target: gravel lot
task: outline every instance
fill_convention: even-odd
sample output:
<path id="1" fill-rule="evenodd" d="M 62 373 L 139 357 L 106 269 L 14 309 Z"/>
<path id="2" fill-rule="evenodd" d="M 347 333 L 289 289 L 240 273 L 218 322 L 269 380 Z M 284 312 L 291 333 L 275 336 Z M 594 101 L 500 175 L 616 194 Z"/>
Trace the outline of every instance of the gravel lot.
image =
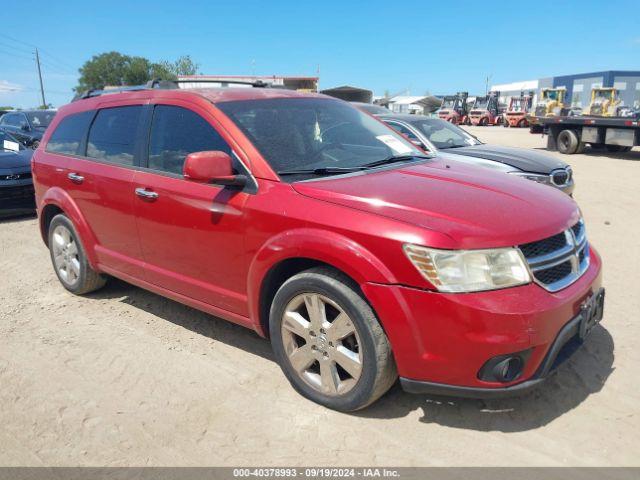
<path id="1" fill-rule="evenodd" d="M 34 218 L 4 220 L 0 225 L 0 465 L 110 466 L 179 465 L 439 465 L 639 465 L 640 423 L 639 367 L 640 255 L 640 150 L 614 157 L 594 153 L 561 157 L 572 164 L 577 181 L 575 196 L 586 216 L 588 235 L 604 257 L 607 302 L 603 324 L 595 330 L 585 346 L 540 389 L 523 397 L 491 401 L 463 400 L 407 395 L 397 387 L 371 408 L 353 415 L 335 413 L 303 399 L 289 386 L 272 357 L 269 343 L 249 331 L 116 280 L 103 290 L 84 298 L 69 295 L 57 282 Z M 523 130 L 476 126 L 469 129 L 486 142 L 542 149 L 546 141 Z"/>

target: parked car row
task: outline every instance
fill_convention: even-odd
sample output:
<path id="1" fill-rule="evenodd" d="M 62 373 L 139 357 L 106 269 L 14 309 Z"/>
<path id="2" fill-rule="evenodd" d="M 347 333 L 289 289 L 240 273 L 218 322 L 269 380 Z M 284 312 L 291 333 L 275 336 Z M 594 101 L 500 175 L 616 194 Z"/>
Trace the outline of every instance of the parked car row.
<path id="1" fill-rule="evenodd" d="M 511 395 L 538 386 L 565 356 L 567 344 L 580 343 L 602 318 L 604 301 L 600 256 L 589 243 L 584 220 L 576 203 L 560 189 L 525 179 L 534 175 L 551 176 L 565 165 L 541 161 L 545 167 L 533 167 L 534 157 L 485 146 L 471 136 L 417 118 L 415 124 L 402 117 L 375 117 L 342 101 L 325 96 L 268 88 L 236 88 L 175 90 L 144 88 L 90 93 L 59 110 L 32 157 L 40 229 L 58 279 L 68 291 L 82 295 L 100 288 L 110 275 L 252 329 L 270 339 L 276 360 L 294 389 L 315 402 L 344 412 L 364 408 L 384 394 L 398 378 L 405 391 L 476 397 Z"/>
<path id="2" fill-rule="evenodd" d="M 27 148 L 14 137 L 6 132 L 0 131 L 0 217 L 34 212 L 35 206 L 34 193 L 31 169 L 31 161 L 33 150 Z"/>
<path id="3" fill-rule="evenodd" d="M 528 149 L 487 145 L 451 121 L 419 115 L 395 114 L 382 106 L 353 102 L 354 106 L 377 117 L 426 152 L 444 154 L 443 158 L 451 158 L 447 154 L 456 154 L 455 160 L 489 168 L 518 176 L 557 188 L 571 195 L 575 187 L 571 166 L 551 156 Z"/>
<path id="4" fill-rule="evenodd" d="M 9 111 L 0 116 L 0 130 L 9 133 L 29 148 L 36 149 L 39 144 L 46 129 L 50 124 L 56 113 L 54 110 L 26 110 L 22 111 Z"/>

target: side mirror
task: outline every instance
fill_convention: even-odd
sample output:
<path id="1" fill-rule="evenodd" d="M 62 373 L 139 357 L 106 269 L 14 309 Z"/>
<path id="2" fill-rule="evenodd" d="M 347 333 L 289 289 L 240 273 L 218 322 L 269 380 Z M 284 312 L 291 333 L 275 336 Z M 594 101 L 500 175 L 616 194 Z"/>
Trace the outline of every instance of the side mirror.
<path id="1" fill-rule="evenodd" d="M 221 151 L 204 151 L 191 153 L 186 157 L 183 169 L 183 174 L 184 178 L 195 182 L 234 186 L 244 186 L 247 181 L 246 176 L 233 174 L 232 158 L 226 153 Z"/>

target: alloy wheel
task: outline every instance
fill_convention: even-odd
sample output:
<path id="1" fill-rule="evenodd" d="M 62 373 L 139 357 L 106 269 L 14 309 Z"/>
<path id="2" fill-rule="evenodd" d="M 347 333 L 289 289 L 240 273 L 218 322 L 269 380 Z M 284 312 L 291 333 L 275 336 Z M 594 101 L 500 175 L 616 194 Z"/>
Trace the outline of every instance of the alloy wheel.
<path id="1" fill-rule="evenodd" d="M 318 392 L 331 396 L 343 395 L 354 387 L 361 375 L 363 360 L 359 335 L 354 322 L 338 304 L 326 296 L 315 293 L 303 293 L 294 297 L 286 306 L 281 325 L 281 332 L 284 348 L 289 361 L 297 375 L 307 384 Z"/>
<path id="2" fill-rule="evenodd" d="M 59 276 L 68 286 L 73 286 L 78 282 L 80 275 L 80 263 L 78 246 L 70 230 L 66 227 L 62 225 L 57 225 L 54 230 L 52 237 L 53 240 L 52 245 L 54 265 Z"/>

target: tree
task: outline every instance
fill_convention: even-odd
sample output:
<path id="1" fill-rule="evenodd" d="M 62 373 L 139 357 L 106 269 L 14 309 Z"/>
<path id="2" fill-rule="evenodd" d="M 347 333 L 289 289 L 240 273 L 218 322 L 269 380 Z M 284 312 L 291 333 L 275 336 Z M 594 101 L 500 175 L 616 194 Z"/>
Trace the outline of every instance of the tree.
<path id="1" fill-rule="evenodd" d="M 159 63 L 170 72 L 177 76 L 182 75 L 194 75 L 198 72 L 199 64 L 193 61 L 193 59 L 188 55 L 180 56 L 175 62 L 171 62 L 165 61 Z"/>
<path id="2" fill-rule="evenodd" d="M 143 84 L 155 78 L 160 78 L 164 80 L 175 80 L 178 75 L 190 75 L 196 72 L 198 65 L 188 55 L 180 57 L 174 62 L 164 61 L 154 63 L 144 57 L 124 55 L 118 52 L 113 51 L 94 56 L 79 69 L 80 77 L 74 90 L 78 93 L 91 89 L 100 89 L 106 86 L 122 86 Z"/>

